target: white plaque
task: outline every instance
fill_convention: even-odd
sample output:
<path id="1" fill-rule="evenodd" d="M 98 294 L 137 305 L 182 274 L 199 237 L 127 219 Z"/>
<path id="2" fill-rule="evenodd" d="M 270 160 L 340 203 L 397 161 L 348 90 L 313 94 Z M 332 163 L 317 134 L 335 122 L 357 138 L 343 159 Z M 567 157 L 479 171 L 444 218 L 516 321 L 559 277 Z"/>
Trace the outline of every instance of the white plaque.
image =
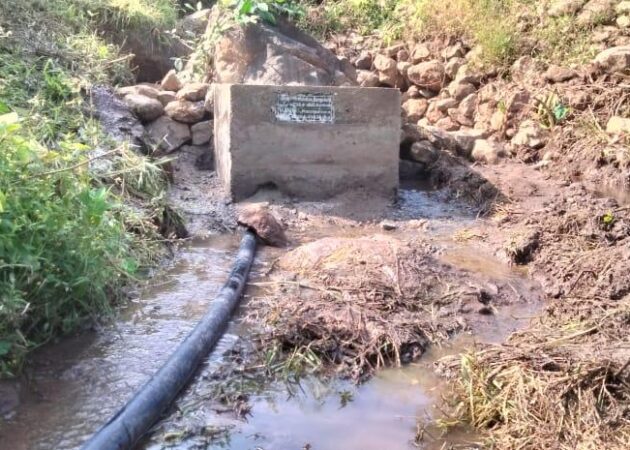
<path id="1" fill-rule="evenodd" d="M 278 93 L 273 111 L 277 120 L 283 122 L 306 123 L 316 123 L 327 124 L 334 123 L 335 115 L 333 100 L 333 94 L 329 93 Z"/>

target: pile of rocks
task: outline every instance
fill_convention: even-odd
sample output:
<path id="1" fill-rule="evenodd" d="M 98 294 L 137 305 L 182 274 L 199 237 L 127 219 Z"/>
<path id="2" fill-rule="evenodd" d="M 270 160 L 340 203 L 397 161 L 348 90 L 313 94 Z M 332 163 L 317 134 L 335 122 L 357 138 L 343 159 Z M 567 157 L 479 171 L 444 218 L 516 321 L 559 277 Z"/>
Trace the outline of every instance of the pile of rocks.
<path id="1" fill-rule="evenodd" d="M 152 84 L 148 83 L 119 88 L 116 92 L 130 109 L 144 125 L 150 142 L 154 144 L 157 155 L 170 153 L 180 149 L 183 145 L 190 144 L 197 146 L 209 146 L 212 140 L 213 132 L 213 96 L 210 84 L 195 82 L 183 84 L 176 73 L 172 69 L 159 84 Z"/>
<path id="2" fill-rule="evenodd" d="M 407 127 L 402 130 L 402 157 L 425 164 L 433 159 L 440 148 L 446 148 L 475 161 L 494 163 L 507 154 L 520 152 L 533 154 L 532 159 L 540 158 L 538 154 L 548 143 L 551 133 L 540 121 L 531 119 L 541 100 L 541 92 L 560 92 L 567 107 L 576 110 L 585 110 L 591 100 L 581 86 L 599 77 L 614 77 L 630 70 L 630 45 L 624 45 L 603 49 L 592 63 L 577 67 L 568 67 L 553 65 L 545 66 L 528 55 L 518 59 L 510 69 L 510 78 L 497 76 L 496 71 L 479 69 L 476 62 L 480 49 L 467 46 L 465 42 L 433 40 L 428 42 L 400 43 L 374 52 L 362 49 L 349 58 L 357 70 L 358 82 L 365 87 L 392 87 L 402 90 L 402 114 L 404 123 L 413 125 L 414 131 Z M 347 57 L 342 48 L 336 50 L 342 57 Z"/>

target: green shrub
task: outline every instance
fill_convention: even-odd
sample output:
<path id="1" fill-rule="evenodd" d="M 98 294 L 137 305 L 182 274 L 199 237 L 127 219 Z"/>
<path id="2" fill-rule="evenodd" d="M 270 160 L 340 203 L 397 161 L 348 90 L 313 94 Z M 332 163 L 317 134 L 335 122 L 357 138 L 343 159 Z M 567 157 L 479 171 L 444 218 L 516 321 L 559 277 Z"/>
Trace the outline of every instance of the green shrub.
<path id="1" fill-rule="evenodd" d="M 60 142 L 61 152 L 48 149 L 31 139 L 21 125 L 17 113 L 5 113 L 0 120 L 0 372 L 10 372 L 18 367 L 26 351 L 58 334 L 65 334 L 75 329 L 82 319 L 108 310 L 120 284 L 126 273 L 137 265 L 131 255 L 131 237 L 125 230 L 115 198 L 106 187 L 95 185 L 84 166 L 70 170 L 85 160 L 87 147 L 74 142 Z"/>

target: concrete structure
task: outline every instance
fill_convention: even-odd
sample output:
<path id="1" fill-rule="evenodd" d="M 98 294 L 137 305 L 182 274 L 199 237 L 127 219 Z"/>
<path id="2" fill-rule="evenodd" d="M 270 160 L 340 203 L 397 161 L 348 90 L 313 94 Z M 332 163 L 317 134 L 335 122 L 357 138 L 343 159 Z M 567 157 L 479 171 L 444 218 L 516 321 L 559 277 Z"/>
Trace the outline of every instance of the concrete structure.
<path id="1" fill-rule="evenodd" d="M 237 201 L 253 195 L 261 186 L 272 185 L 288 194 L 303 198 L 325 198 L 353 188 L 363 188 L 383 194 L 393 195 L 398 185 L 399 148 L 401 124 L 400 92 L 396 89 L 340 87 L 277 86 L 224 84 L 215 86 L 214 117 L 215 160 L 219 176 L 232 198 Z"/>

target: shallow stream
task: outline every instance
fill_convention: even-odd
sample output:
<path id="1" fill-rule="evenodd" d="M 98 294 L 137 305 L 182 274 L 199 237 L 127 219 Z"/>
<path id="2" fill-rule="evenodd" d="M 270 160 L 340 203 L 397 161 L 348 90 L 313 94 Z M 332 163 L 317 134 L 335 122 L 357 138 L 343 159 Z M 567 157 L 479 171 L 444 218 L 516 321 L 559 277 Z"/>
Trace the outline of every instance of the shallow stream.
<path id="1" fill-rule="evenodd" d="M 239 338 L 247 339 L 247 329 L 236 319 L 195 380 L 178 401 L 176 414 L 157 426 L 157 433 L 139 447 L 148 449 L 171 448 L 183 449 L 204 448 L 296 450 L 300 449 L 329 450 L 343 448 L 364 450 L 439 449 L 445 441 L 473 446 L 476 436 L 461 430 L 440 438 L 437 430 L 428 430 L 422 442 L 417 442 L 418 426 L 440 415 L 434 406 L 444 392 L 443 382 L 434 373 L 433 362 L 444 355 L 462 352 L 479 342 L 499 342 L 537 313 L 539 304 L 530 302 L 501 309 L 494 315 L 480 316 L 476 335 L 462 334 L 441 348 L 433 348 L 416 363 L 400 368 L 382 370 L 368 382 L 358 386 L 342 380 L 325 382 L 311 376 L 290 387 L 285 383 L 270 382 L 247 400 L 252 411 L 242 419 L 220 412 L 208 397 L 214 382 L 212 373 Z M 171 264 L 159 273 L 121 313 L 114 323 L 98 331 L 67 339 L 38 351 L 24 378 L 3 388 L 15 394 L 17 407 L 4 409 L 5 417 L 0 420 L 0 450 L 76 449 L 112 415 L 161 365 L 200 318 L 226 278 L 240 236 L 227 234 L 191 242 L 180 250 Z M 450 238 L 455 230 L 477 220 L 473 212 L 444 203 L 438 194 L 414 189 L 405 189 L 391 217 L 429 219 L 428 234 L 444 248 L 442 260 L 477 274 L 480 278 L 506 281 L 526 299 L 532 299 L 532 287 L 523 273 L 512 269 L 472 241 L 459 242 Z M 280 250 L 264 248 L 258 254 L 254 277 L 257 281 Z M 338 234 L 360 234 L 362 229 L 338 230 Z M 312 240 L 322 233 L 321 229 L 312 236 L 302 235 L 299 240 Z M 248 290 L 248 296 L 256 295 L 256 288 Z M 247 308 L 247 297 L 242 308 Z"/>

